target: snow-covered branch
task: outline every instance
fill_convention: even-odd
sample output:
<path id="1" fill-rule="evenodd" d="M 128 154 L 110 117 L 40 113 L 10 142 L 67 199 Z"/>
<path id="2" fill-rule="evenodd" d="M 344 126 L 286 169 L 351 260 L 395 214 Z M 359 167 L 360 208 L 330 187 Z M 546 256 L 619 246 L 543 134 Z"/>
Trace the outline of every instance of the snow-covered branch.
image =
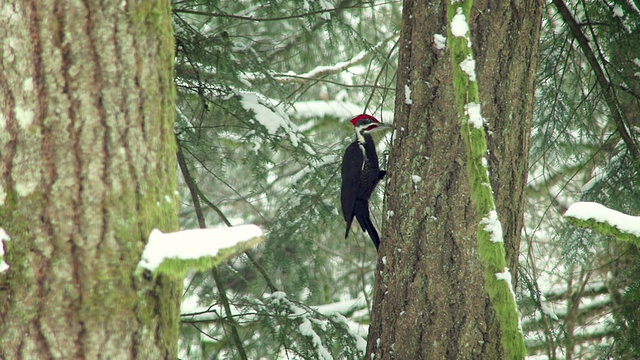
<path id="1" fill-rule="evenodd" d="M 338 74 L 343 71 L 364 61 L 367 57 L 367 56 L 372 54 L 390 40 L 398 36 L 394 34 L 381 41 L 370 49 L 362 51 L 354 57 L 352 59 L 327 66 L 319 66 L 308 72 L 301 74 L 297 74 L 291 71 L 285 73 L 273 74 L 274 79 L 282 83 L 303 83 L 309 81 L 307 80 L 322 78 L 331 75 Z"/>
<path id="2" fill-rule="evenodd" d="M 215 229 L 202 229 L 188 230 L 165 234 L 156 229 L 152 231 L 138 266 L 154 271 L 182 276 L 187 269 L 192 268 L 205 270 L 218 265 L 258 244 L 264 240 L 261 229 L 255 225 L 244 225 L 240 226 Z"/>
<path id="3" fill-rule="evenodd" d="M 640 247 L 640 217 L 628 215 L 608 208 L 603 205 L 592 202 L 579 202 L 571 205 L 564 215 L 564 218 L 570 223 L 578 227 L 588 228 L 605 235 L 613 236 L 621 240 L 630 242 Z"/>

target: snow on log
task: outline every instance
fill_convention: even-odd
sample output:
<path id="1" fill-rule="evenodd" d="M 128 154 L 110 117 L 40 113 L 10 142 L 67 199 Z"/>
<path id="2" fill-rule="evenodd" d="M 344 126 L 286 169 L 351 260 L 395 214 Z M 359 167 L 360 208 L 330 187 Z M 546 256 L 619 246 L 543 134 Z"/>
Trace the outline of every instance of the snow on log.
<path id="1" fill-rule="evenodd" d="M 588 228 L 603 234 L 613 236 L 621 240 L 632 242 L 637 246 L 640 246 L 640 217 L 628 215 L 608 208 L 606 206 L 592 202 L 579 202 L 571 205 L 564 215 L 566 220 L 575 226 Z"/>
<path id="2" fill-rule="evenodd" d="M 166 234 L 156 229 L 152 230 L 138 266 L 154 271 L 158 270 L 164 273 L 174 273 L 181 274 L 188 268 L 206 269 L 217 265 L 263 241 L 262 231 L 257 225 L 242 225 L 242 226 L 208 229 L 197 229 L 180 231 Z"/>

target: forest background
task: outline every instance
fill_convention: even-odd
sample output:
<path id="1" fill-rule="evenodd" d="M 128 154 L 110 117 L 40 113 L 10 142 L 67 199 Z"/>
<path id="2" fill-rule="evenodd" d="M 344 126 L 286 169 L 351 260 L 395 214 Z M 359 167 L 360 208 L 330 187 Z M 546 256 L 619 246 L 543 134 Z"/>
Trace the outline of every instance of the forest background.
<path id="1" fill-rule="evenodd" d="M 393 122 L 401 2 L 243 2 L 235 4 L 181 1 L 173 4 L 177 54 L 176 77 L 179 98 L 176 131 L 181 150 L 207 206 L 203 206 L 208 226 L 256 223 L 268 230 L 267 243 L 222 267 L 227 296 L 233 305 L 234 323 L 226 321 L 219 306 L 220 293 L 209 273 L 192 274 L 185 286 L 186 298 L 182 312 L 181 353 L 187 358 L 215 358 L 235 355 L 227 327 L 235 326 L 251 359 L 276 353 L 283 357 L 313 357 L 319 349 L 299 324 L 309 318 L 324 348 L 336 350 L 336 337 L 356 339 L 347 349 L 362 351 L 361 337 L 366 338 L 376 254 L 367 237 L 354 230 L 350 239 L 343 240 L 343 221 L 338 207 L 339 181 L 338 171 L 342 152 L 353 136 L 348 120 L 357 113 L 371 113 L 384 122 Z M 640 109 L 640 12 L 633 0 L 565 3 L 593 52 L 587 55 L 553 3 L 545 4 L 540 40 L 523 235 L 519 260 L 517 296 L 530 358 L 606 358 L 638 354 L 638 307 L 640 288 L 637 248 L 568 224 L 561 216 L 575 201 L 595 201 L 628 214 L 640 214 L 638 160 L 618 134 L 606 96 L 613 95 L 620 115 L 637 138 Z M 188 192 L 184 190 L 180 226 L 191 229 L 196 223 Z M 385 187 L 380 185 L 372 207 L 378 228 L 382 221 L 382 198 Z M 280 316 L 283 307 L 305 307 L 304 315 L 291 319 Z M 325 326 L 336 313 L 342 315 L 334 326 Z M 378 149 L 388 148 L 392 136 L 385 137 Z"/>
<path id="2" fill-rule="evenodd" d="M 378 348 L 384 358 L 414 350 L 393 340 L 412 327 L 402 327 L 404 309 L 418 311 L 416 334 L 403 339 L 450 338 L 437 351 L 501 354 L 493 314 L 481 285 L 475 246 L 468 246 L 475 229 L 463 157 L 456 157 L 462 143 L 451 93 L 450 53 L 444 2 L 331 0 L 269 1 L 174 0 L 137 3 L 75 5 L 46 1 L 30 7 L 17 0 L 3 5 L 0 13 L 2 62 L 0 137 L 0 240 L 3 244 L 0 267 L 0 357 L 174 357 L 177 329 L 179 359 L 255 358 L 358 359 Z M 515 291 L 529 359 L 579 359 L 640 358 L 640 263 L 636 246 L 593 230 L 572 226 L 563 215 L 576 201 L 596 202 L 626 214 L 640 215 L 640 127 L 640 12 L 637 0 L 476 2 L 470 10 L 470 43 L 477 58 L 479 98 L 489 145 L 488 166 L 497 206 L 505 230 L 505 245 Z M 143 274 L 136 267 L 149 229 L 177 230 L 176 208 L 181 229 L 258 224 L 265 232 L 263 243 L 211 270 L 189 272 L 181 287 L 176 278 Z M 362 112 L 398 126 L 378 141 L 378 151 L 391 171 L 371 198 L 372 219 L 382 236 L 381 257 L 356 225 L 344 240 L 344 223 L 339 205 L 341 156 L 355 135 L 348 120 Z M 412 291 L 385 298 L 386 314 L 378 300 L 402 283 L 383 281 L 396 275 L 418 278 Z M 429 322 L 444 321 L 441 328 L 487 338 L 470 345 L 449 333 L 438 334 Z M 431 301 L 449 300 L 449 313 L 438 307 L 410 309 L 418 294 Z M 428 33 L 432 12 L 443 32 L 426 35 L 418 44 L 408 36 Z M 427 238 L 430 233 L 454 224 L 450 237 Z M 445 257 L 457 266 L 427 271 Z M 389 235 L 403 232 L 408 224 L 418 224 L 407 238 Z M 426 203 L 442 199 L 434 217 Z M 465 313 L 463 299 L 483 311 Z M 420 290 L 449 290 L 450 298 Z M 454 138 L 450 152 L 442 151 L 447 136 Z M 414 258 L 420 269 L 401 271 Z M 496 43 L 507 44 L 496 54 L 487 53 Z M 448 170 L 426 177 L 441 164 Z M 452 180 L 440 194 L 441 179 Z M 529 151 L 527 159 L 510 149 Z M 181 297 L 179 324 L 174 314 Z M 501 13 L 512 22 L 495 22 Z M 447 218 L 462 213 L 459 224 Z M 477 81 L 468 70 L 466 84 Z M 420 215 L 419 223 L 404 220 Z M 414 211 L 392 211 L 412 206 Z"/>

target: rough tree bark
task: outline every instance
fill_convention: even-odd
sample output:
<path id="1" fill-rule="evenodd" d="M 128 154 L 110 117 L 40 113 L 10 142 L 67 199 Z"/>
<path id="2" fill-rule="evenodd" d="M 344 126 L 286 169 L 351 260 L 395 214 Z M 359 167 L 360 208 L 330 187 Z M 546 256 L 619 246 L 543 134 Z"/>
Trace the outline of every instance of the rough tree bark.
<path id="1" fill-rule="evenodd" d="M 477 251 L 476 232 L 478 220 L 470 199 L 464 143 L 460 133 L 458 115 L 452 91 L 451 58 L 447 49 L 439 50 L 434 41 L 434 34 L 446 35 L 446 3 L 442 1 L 422 1 L 404 0 L 395 116 L 396 134 L 390 158 L 382 237 L 366 358 L 387 359 L 498 359 L 504 356 L 500 341 L 500 330 L 484 287 L 484 275 Z M 490 179 L 495 192 L 497 212 L 502 222 L 508 265 L 513 275 L 517 274 L 517 261 L 523 216 L 523 191 L 526 184 L 530 125 L 533 107 L 533 89 L 543 2 L 535 0 L 512 2 L 474 1 L 470 26 L 483 116 L 487 119 Z"/>
<path id="2" fill-rule="evenodd" d="M 4 243 L 9 270 L 0 274 L 0 359 L 177 359 L 178 320 L 181 283 L 160 276 L 154 280 L 133 273 L 152 227 L 167 231 L 177 230 L 175 145 L 173 131 L 174 98 L 173 75 L 173 39 L 169 0 L 147 0 L 118 2 L 31 0 L 8 0 L 0 5 L 0 140 L 0 226 L 12 239 Z"/>

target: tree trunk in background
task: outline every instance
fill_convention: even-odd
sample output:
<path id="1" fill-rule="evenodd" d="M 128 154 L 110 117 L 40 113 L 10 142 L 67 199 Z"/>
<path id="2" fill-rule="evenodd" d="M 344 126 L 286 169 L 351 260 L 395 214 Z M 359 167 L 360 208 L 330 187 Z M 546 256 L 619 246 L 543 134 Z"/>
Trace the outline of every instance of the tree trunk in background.
<path id="1" fill-rule="evenodd" d="M 452 90 L 451 57 L 446 49 L 438 50 L 434 42 L 434 34 L 446 35 L 445 2 L 404 0 L 395 117 L 396 135 L 391 152 L 381 244 L 366 358 L 385 359 L 497 359 L 503 357 L 499 326 L 485 290 L 483 269 L 478 257 L 476 235 L 478 220 L 471 202 L 466 167 L 466 155 Z M 533 107 L 533 89 L 543 2 L 526 0 L 517 2 L 475 1 L 469 20 L 483 117 L 487 120 L 490 176 L 495 193 L 497 210 L 503 226 L 507 261 L 513 275 L 517 274 L 517 262 L 523 217 L 524 191 L 528 167 L 529 134 Z M 410 88 L 411 102 L 407 97 Z"/>
<path id="2" fill-rule="evenodd" d="M 10 1 L 0 4 L 0 62 L 0 226 L 12 238 L 4 244 L 9 269 L 0 275 L 0 359 L 176 359 L 181 282 L 160 277 L 151 281 L 133 273 L 152 227 L 167 231 L 177 230 L 176 172 L 173 127 L 174 104 L 173 57 L 174 50 L 170 6 L 167 0 L 149 1 L 100 2 Z"/>

